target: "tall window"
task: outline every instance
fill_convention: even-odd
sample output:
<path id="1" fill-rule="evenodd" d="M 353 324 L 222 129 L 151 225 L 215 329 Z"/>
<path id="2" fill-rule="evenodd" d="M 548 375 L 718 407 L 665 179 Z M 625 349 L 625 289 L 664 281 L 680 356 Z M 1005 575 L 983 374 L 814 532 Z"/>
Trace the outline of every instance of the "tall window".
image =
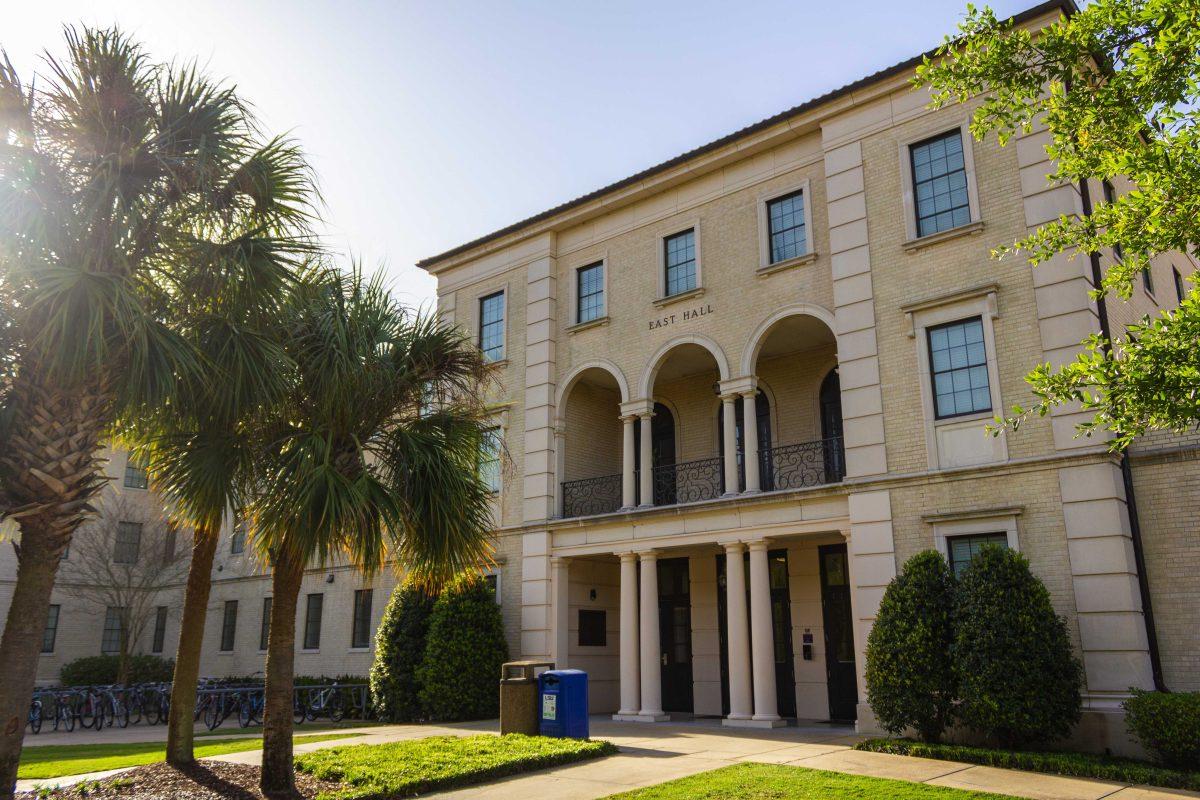
<path id="1" fill-rule="evenodd" d="M 260 630 L 260 644 L 259 649 L 264 651 L 268 649 L 270 621 L 272 609 L 272 597 L 264 597 L 262 605 L 262 616 Z"/>
<path id="2" fill-rule="evenodd" d="M 918 236 L 924 236 L 961 226 L 971 221 L 961 130 L 957 130 L 911 145 L 910 150 Z"/>
<path id="3" fill-rule="evenodd" d="M 137 460 L 133 454 L 128 454 L 124 474 L 124 479 L 123 483 L 126 488 L 145 489 L 148 487 L 148 479 L 147 470 L 145 466 Z"/>
<path id="4" fill-rule="evenodd" d="M 41 651 L 43 653 L 54 653 L 56 638 L 60 612 L 60 604 L 53 604 L 49 606 L 47 621 L 44 630 Z"/>
<path id="5" fill-rule="evenodd" d="M 122 615 L 123 609 L 119 607 L 107 607 L 104 626 L 102 633 L 101 651 L 105 654 L 114 654 L 120 652 L 120 648 L 122 632 Z"/>
<path id="6" fill-rule="evenodd" d="M 960 577 L 973 558 L 977 556 L 985 545 L 996 545 L 1004 548 L 1008 547 L 1008 538 L 1006 533 L 986 533 L 956 536 L 947 539 L 947 545 L 949 564 L 952 571 L 956 577 Z"/>
<path id="7" fill-rule="evenodd" d="M 807 252 L 807 238 L 805 222 L 804 205 L 805 199 L 801 190 L 772 200 L 767 203 L 768 230 L 770 241 L 770 262 L 773 264 L 803 255 Z"/>
<path id="8" fill-rule="evenodd" d="M 307 650 L 317 650 L 320 646 L 320 640 L 323 605 L 323 594 L 316 593 L 307 595 L 305 628 L 304 633 L 303 648 Z"/>
<path id="9" fill-rule="evenodd" d="M 233 650 L 235 641 L 238 605 L 238 600 L 229 600 L 224 603 L 224 610 L 221 635 L 220 650 L 224 652 L 229 652 Z"/>
<path id="10" fill-rule="evenodd" d="M 114 562 L 120 564 L 135 564 L 138 560 L 143 527 L 142 523 L 121 521 L 117 527 L 113 558 Z"/>
<path id="11" fill-rule="evenodd" d="M 244 552 L 246 540 L 246 528 L 244 520 L 238 519 L 235 523 L 231 533 L 230 546 L 230 550 L 231 554 L 240 554 Z"/>
<path id="12" fill-rule="evenodd" d="M 977 317 L 927 329 L 929 357 L 932 376 L 936 418 L 940 419 L 992 410 L 981 317 Z"/>
<path id="13" fill-rule="evenodd" d="M 1182 303 L 1185 295 L 1185 290 L 1182 276 L 1178 269 L 1173 266 L 1172 270 L 1174 287 L 1177 298 L 1177 302 Z"/>
<path id="14" fill-rule="evenodd" d="M 164 533 L 163 544 L 163 551 L 162 556 L 164 565 L 169 565 L 175 560 L 177 539 L 177 530 L 174 525 L 169 525 Z"/>
<path id="15" fill-rule="evenodd" d="M 355 590 L 354 597 L 352 628 L 352 640 L 351 647 L 356 648 L 366 648 L 370 646 L 370 629 L 373 595 L 373 589 Z"/>
<path id="16" fill-rule="evenodd" d="M 502 435 L 500 427 L 488 428 L 483 433 L 482 451 L 480 457 L 480 476 L 493 494 L 501 491 L 501 461 Z"/>
<path id="17" fill-rule="evenodd" d="M 1146 292 L 1152 295 L 1154 294 L 1154 283 L 1151 269 L 1148 263 L 1141 271 L 1144 288 Z"/>
<path id="18" fill-rule="evenodd" d="M 602 261 L 577 270 L 577 323 L 585 323 L 600 318 L 604 313 L 604 265 Z"/>
<path id="19" fill-rule="evenodd" d="M 504 359 L 505 319 L 505 297 L 504 292 L 497 292 L 480 299 L 480 315 L 479 346 L 488 361 L 498 361 Z"/>
<path id="20" fill-rule="evenodd" d="M 492 592 L 496 603 L 501 605 L 500 582 L 500 574 L 495 572 L 484 575 L 484 580 Z"/>
<path id="21" fill-rule="evenodd" d="M 664 239 L 665 293 L 668 297 L 695 289 L 697 285 L 695 246 L 695 229 L 690 229 Z"/>
<path id="22" fill-rule="evenodd" d="M 165 643 L 165 636 L 168 611 L 168 607 L 164 606 L 156 607 L 155 619 L 152 642 L 152 652 L 156 654 L 163 652 Z"/>

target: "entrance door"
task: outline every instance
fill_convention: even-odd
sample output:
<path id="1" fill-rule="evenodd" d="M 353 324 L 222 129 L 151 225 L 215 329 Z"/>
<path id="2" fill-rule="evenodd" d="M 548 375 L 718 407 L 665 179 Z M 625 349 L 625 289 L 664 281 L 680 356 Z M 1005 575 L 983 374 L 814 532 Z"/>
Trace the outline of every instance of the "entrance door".
<path id="1" fill-rule="evenodd" d="M 661 678 L 663 710 L 669 712 L 692 712 L 694 708 L 692 667 L 689 564 L 687 558 L 658 560 L 659 605 Z"/>
<path id="2" fill-rule="evenodd" d="M 850 589 L 848 576 L 847 549 L 845 544 L 821 545 L 819 551 L 828 694 L 831 720 L 850 721 L 856 720 L 857 690 Z"/>
<path id="3" fill-rule="evenodd" d="M 768 558 L 770 581 L 778 714 L 783 717 L 796 717 L 796 703 L 794 668 L 787 558 L 787 550 L 769 551 Z M 728 619 L 726 585 L 726 558 L 723 554 L 717 556 L 720 669 L 723 716 L 729 712 L 728 637 Z M 748 554 L 743 557 L 743 568 L 747 570 L 746 580 L 747 590 L 747 609 L 750 604 L 749 591 Z"/>
<path id="4" fill-rule="evenodd" d="M 843 426 L 839 375 L 836 366 L 824 379 L 820 388 L 820 414 L 823 439 L 825 443 L 824 452 L 825 482 L 840 482 L 845 474 L 845 466 L 843 440 Z"/>

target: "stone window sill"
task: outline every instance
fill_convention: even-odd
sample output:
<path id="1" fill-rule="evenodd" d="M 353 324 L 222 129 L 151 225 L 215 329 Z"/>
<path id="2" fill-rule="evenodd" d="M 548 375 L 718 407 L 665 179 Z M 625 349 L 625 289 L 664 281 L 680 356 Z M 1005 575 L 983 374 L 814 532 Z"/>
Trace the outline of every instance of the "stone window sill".
<path id="1" fill-rule="evenodd" d="M 957 227 L 922 237 L 906 240 L 902 246 L 906 252 L 915 252 L 927 247 L 964 236 L 975 234 L 983 230 L 985 224 L 981 219 Z"/>
<path id="2" fill-rule="evenodd" d="M 507 368 L 510 363 L 508 358 L 504 358 L 493 361 L 486 362 L 487 366 L 492 367 L 498 369 L 502 369 Z"/>
<path id="3" fill-rule="evenodd" d="M 608 324 L 610 320 L 609 316 L 605 315 L 588 321 L 574 324 L 566 328 L 567 334 L 574 334 L 589 329 L 603 326 Z"/>
<path id="4" fill-rule="evenodd" d="M 702 286 L 694 289 L 667 297 L 657 299 L 652 303 L 656 307 L 662 307 L 676 303 L 698 298 L 704 295 L 705 290 Z"/>
<path id="5" fill-rule="evenodd" d="M 809 264 L 815 261 L 818 253 L 810 252 L 803 255 L 782 261 L 762 266 L 755 271 L 758 276 L 763 277 L 774 273 Z"/>

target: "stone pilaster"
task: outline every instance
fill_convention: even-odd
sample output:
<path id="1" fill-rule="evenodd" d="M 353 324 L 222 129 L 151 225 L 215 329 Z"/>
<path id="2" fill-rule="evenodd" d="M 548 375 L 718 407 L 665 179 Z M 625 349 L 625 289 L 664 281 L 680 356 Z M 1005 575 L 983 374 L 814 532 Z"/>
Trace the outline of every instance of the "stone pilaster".
<path id="1" fill-rule="evenodd" d="M 868 633 L 876 618 L 884 591 L 896 573 L 890 492 L 886 490 L 855 493 L 849 496 L 850 533 L 847 544 L 858 693 L 858 716 L 857 729 L 862 732 L 878 732 L 878 727 L 867 700 L 865 680 L 866 646 Z"/>

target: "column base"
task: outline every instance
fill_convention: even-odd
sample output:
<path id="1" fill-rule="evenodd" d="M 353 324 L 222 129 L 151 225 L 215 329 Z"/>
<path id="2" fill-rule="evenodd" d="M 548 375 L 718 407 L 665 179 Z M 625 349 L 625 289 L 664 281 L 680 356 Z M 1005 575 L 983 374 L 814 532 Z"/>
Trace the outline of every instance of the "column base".
<path id="1" fill-rule="evenodd" d="M 650 503 L 642 503 L 635 508 L 640 509 L 647 509 L 656 507 Z"/>
<path id="2" fill-rule="evenodd" d="M 622 505 L 618 510 L 618 512 L 629 512 L 634 510 L 638 506 L 630 505 Z"/>
<path id="3" fill-rule="evenodd" d="M 753 495 L 757 494 L 762 493 L 761 489 L 756 488 L 754 489 L 747 489 L 742 492 L 743 495 Z"/>
<path id="4" fill-rule="evenodd" d="M 786 721 L 780 718 L 768 719 L 744 718 L 735 718 L 727 717 L 722 720 L 722 726 L 733 727 L 748 728 L 769 729 L 783 727 L 787 725 Z"/>
<path id="5" fill-rule="evenodd" d="M 612 716 L 613 721 L 626 722 L 648 723 L 669 721 L 670 717 L 668 714 L 662 712 L 654 713 L 641 713 L 639 712 L 630 714 L 618 712 Z"/>

